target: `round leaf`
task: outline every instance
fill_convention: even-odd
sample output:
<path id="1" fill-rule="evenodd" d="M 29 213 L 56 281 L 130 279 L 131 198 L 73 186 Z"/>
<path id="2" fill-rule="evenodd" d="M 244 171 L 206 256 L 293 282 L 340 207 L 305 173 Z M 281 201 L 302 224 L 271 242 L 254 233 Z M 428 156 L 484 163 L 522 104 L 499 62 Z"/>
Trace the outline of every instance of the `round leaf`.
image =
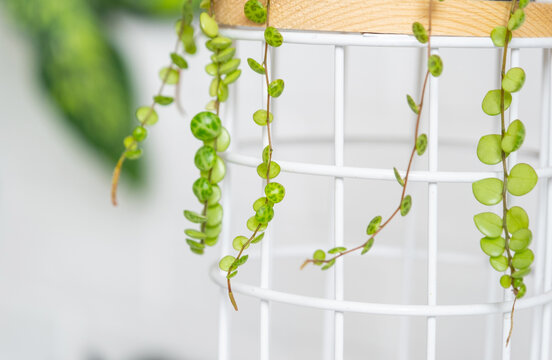
<path id="1" fill-rule="evenodd" d="M 505 249 L 505 239 L 501 237 L 492 238 L 486 237 L 480 240 L 480 246 L 483 252 L 489 256 L 494 257 L 499 256 L 503 254 Z"/>
<path id="2" fill-rule="evenodd" d="M 508 92 L 513 93 L 519 91 L 523 86 L 526 78 L 525 73 L 523 69 L 519 67 L 516 67 L 509 69 L 502 81 L 502 88 Z"/>
<path id="3" fill-rule="evenodd" d="M 207 36 L 211 38 L 217 37 L 219 29 L 217 22 L 206 12 L 202 12 L 200 15 L 200 27 L 203 33 Z"/>
<path id="4" fill-rule="evenodd" d="M 497 26 L 492 30 L 491 34 L 491 38 L 494 45 L 498 47 L 504 47 L 506 40 L 507 33 L 509 37 L 508 41 L 510 41 L 512 36 L 511 32 L 508 32 L 506 27 L 502 26 Z"/>
<path id="5" fill-rule="evenodd" d="M 500 163 L 502 160 L 501 137 L 500 135 L 492 134 L 490 135 L 486 135 L 480 138 L 477 148 L 477 156 L 480 161 L 485 164 L 490 165 L 494 165 Z"/>
<path id="6" fill-rule="evenodd" d="M 520 120 L 514 120 L 509 126 L 507 131 L 502 139 L 501 143 L 501 147 L 503 151 L 507 153 L 511 153 L 519 149 L 523 143 L 525 136 L 525 128 L 523 124 Z"/>
<path id="7" fill-rule="evenodd" d="M 244 13 L 247 18 L 252 21 L 256 23 L 261 24 L 265 23 L 267 18 L 267 10 L 260 1 L 256 0 L 248 0 L 244 5 Z"/>
<path id="8" fill-rule="evenodd" d="M 264 36 L 265 40 L 267 44 L 273 47 L 278 47 L 282 45 L 283 41 L 283 37 L 277 29 L 271 26 L 269 26 L 265 29 Z"/>
<path id="9" fill-rule="evenodd" d="M 206 217 L 195 212 L 187 210 L 184 210 L 184 215 L 190 222 L 195 223 L 204 223 L 207 219 Z"/>
<path id="10" fill-rule="evenodd" d="M 136 117 L 141 124 L 146 125 L 153 125 L 158 122 L 159 117 L 158 116 L 158 115 L 154 109 L 148 106 L 144 106 L 139 108 L 138 108 L 136 112 Z"/>
<path id="11" fill-rule="evenodd" d="M 265 68 L 260 64 L 258 62 L 251 58 L 248 58 L 247 61 L 250 68 L 255 72 L 259 74 L 264 75 L 265 73 Z"/>
<path id="12" fill-rule="evenodd" d="M 527 229 L 529 226 L 529 218 L 527 214 L 523 208 L 515 206 L 508 210 L 506 216 L 506 220 L 508 231 L 512 234 L 522 229 Z"/>
<path id="13" fill-rule="evenodd" d="M 502 180 L 494 178 L 488 178 L 477 181 L 472 184 L 472 190 L 475 197 L 479 202 L 485 205 L 493 205 L 497 204 L 502 200 L 503 184 Z"/>
<path id="14" fill-rule="evenodd" d="M 402 216 L 406 216 L 409 212 L 411 208 L 412 204 L 412 199 L 410 195 L 406 195 L 408 196 L 405 196 L 401 203 L 400 208 L 401 217 Z"/>
<path id="15" fill-rule="evenodd" d="M 423 44 L 427 43 L 429 38 L 427 32 L 425 28 L 422 24 L 418 22 L 414 22 L 412 25 L 412 31 L 414 35 L 419 42 Z"/>
<path id="16" fill-rule="evenodd" d="M 519 163 L 512 168 L 508 177 L 507 188 L 512 195 L 519 196 L 525 195 L 533 189 L 537 183 L 538 177 L 534 169 L 530 165 L 523 163 Z"/>
<path id="17" fill-rule="evenodd" d="M 489 115 L 493 116 L 497 115 L 501 113 L 501 90 L 490 90 L 485 96 L 482 103 L 482 108 L 485 113 Z M 508 109 L 512 101 L 512 97 L 510 93 L 504 90 L 504 110 Z"/>
<path id="18" fill-rule="evenodd" d="M 524 10 L 518 8 L 511 16 L 508 22 L 508 30 L 512 31 L 516 30 L 521 27 L 525 20 L 525 15 Z"/>
<path id="19" fill-rule="evenodd" d="M 224 257 L 219 261 L 219 268 L 223 271 L 227 272 L 235 261 L 235 258 L 232 256 L 228 255 Z"/>
<path id="20" fill-rule="evenodd" d="M 429 57 L 428 62 L 428 69 L 431 74 L 435 77 L 439 77 L 441 74 L 443 70 L 443 63 L 440 57 L 440 56 L 434 54 Z"/>
<path id="21" fill-rule="evenodd" d="M 515 253 L 512 260 L 512 265 L 517 269 L 525 269 L 527 268 L 533 263 L 534 259 L 534 253 L 529 249 L 525 249 L 527 250 L 520 251 Z"/>
<path id="22" fill-rule="evenodd" d="M 271 97 L 279 97 L 282 93 L 284 89 L 284 82 L 282 79 L 278 79 L 271 82 L 268 87 L 268 92 Z"/>
<path id="23" fill-rule="evenodd" d="M 512 234 L 512 238 L 510 239 L 509 248 L 517 252 L 525 249 L 529 246 L 532 240 L 532 232 L 528 229 L 520 229 Z"/>
<path id="24" fill-rule="evenodd" d="M 490 259 L 490 263 L 493 268 L 498 271 L 501 272 L 505 271 L 508 267 L 508 259 L 504 256 L 497 256 L 495 257 L 491 257 Z"/>
<path id="25" fill-rule="evenodd" d="M 474 222 L 479 231 L 484 235 L 491 238 L 495 238 L 501 235 L 503 230 L 503 222 L 501 218 L 497 215 L 491 212 L 484 212 L 474 216 Z"/>

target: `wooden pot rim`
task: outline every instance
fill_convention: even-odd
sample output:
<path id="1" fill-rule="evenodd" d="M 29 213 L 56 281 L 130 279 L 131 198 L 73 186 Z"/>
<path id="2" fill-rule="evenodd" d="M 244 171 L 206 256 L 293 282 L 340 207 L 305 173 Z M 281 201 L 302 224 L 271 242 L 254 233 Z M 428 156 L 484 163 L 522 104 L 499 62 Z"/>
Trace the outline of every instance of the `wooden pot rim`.
<path id="1" fill-rule="evenodd" d="M 412 22 L 417 21 L 427 26 L 428 20 L 428 1 L 393 0 L 271 0 L 270 17 L 270 25 L 280 29 L 341 32 L 397 34 L 412 34 Z M 499 25 L 505 25 L 510 4 L 508 1 L 462 0 L 446 0 L 442 2 L 433 0 L 432 31 L 434 35 L 487 37 L 493 28 Z M 514 32 L 514 37 L 552 37 L 552 3 L 538 3 L 532 2 L 525 8 L 526 20 L 522 27 Z M 215 0 L 215 11 L 217 22 L 227 26 L 261 26 L 248 20 L 243 13 L 243 6 L 246 0 Z"/>

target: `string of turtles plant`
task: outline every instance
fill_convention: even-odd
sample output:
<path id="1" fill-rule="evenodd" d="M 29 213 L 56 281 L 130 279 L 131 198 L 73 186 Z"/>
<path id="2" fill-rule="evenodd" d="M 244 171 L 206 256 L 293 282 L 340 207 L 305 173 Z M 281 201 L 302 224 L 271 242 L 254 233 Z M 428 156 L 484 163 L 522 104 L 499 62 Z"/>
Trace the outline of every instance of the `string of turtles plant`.
<path id="1" fill-rule="evenodd" d="M 277 29 L 269 25 L 270 0 L 266 0 L 266 6 L 257 0 L 248 0 L 244 6 L 244 14 L 250 20 L 258 24 L 265 24 L 264 39 L 264 56 L 261 64 L 250 57 L 247 61 L 250 68 L 255 72 L 264 76 L 267 88 L 266 109 L 257 110 L 253 115 L 253 121 L 260 126 L 266 126 L 268 145 L 262 150 L 262 162 L 257 168 L 257 173 L 261 178 L 266 180 L 264 191 L 264 196 L 256 200 L 253 204 L 254 215 L 247 220 L 247 229 L 253 233 L 249 236 L 238 236 L 233 239 L 233 248 L 239 253 L 235 256 L 229 255 L 223 257 L 219 263 L 220 269 L 226 273 L 229 299 L 237 312 L 238 307 L 231 288 L 231 278 L 237 275 L 239 267 L 246 263 L 248 256 L 243 253 L 252 244 L 260 242 L 269 223 L 274 218 L 274 205 L 282 201 L 285 195 L 285 187 L 279 183 L 270 181 L 280 174 L 280 166 L 272 160 L 273 150 L 273 144 L 271 134 L 271 124 L 274 118 L 270 110 L 271 99 L 279 97 L 285 88 L 283 79 L 270 80 L 268 72 L 268 47 L 280 47 L 283 42 L 283 37 Z"/>
<path id="2" fill-rule="evenodd" d="M 412 24 L 412 30 L 415 37 L 420 43 L 427 44 L 427 55 L 428 61 L 419 102 L 418 103 L 409 95 L 406 96 L 408 106 L 417 115 L 415 129 L 413 139 L 413 146 L 410 155 L 406 172 L 403 178 L 397 169 L 393 168 L 395 177 L 402 189 L 398 205 L 389 217 L 384 222 L 382 215 L 375 216 L 369 223 L 366 232 L 369 237 L 365 242 L 353 248 L 349 249 L 345 247 L 335 247 L 326 251 L 319 249 L 314 252 L 313 256 L 305 261 L 301 267 L 302 269 L 309 264 L 320 266 L 322 270 L 326 270 L 332 267 L 338 258 L 360 250 L 362 255 L 366 254 L 373 246 L 375 239 L 386 226 L 400 213 L 401 216 L 406 216 L 410 211 L 412 204 L 412 199 L 411 195 L 407 195 L 407 188 L 414 158 L 416 154 L 419 156 L 423 155 L 427 147 L 427 134 L 419 134 L 420 130 L 420 123 L 422 112 L 424 108 L 424 98 L 428 81 L 430 75 L 436 77 L 440 76 L 443 70 L 443 63 L 441 58 L 435 54 L 431 55 L 431 37 L 432 11 L 433 1 L 430 0 L 428 13 L 429 23 L 427 30 L 419 21 Z"/>
<path id="3" fill-rule="evenodd" d="M 200 176 L 194 183 L 192 187 L 194 195 L 203 206 L 202 212 L 198 213 L 190 210 L 184 210 L 184 216 L 192 223 L 199 224 L 200 230 L 186 229 L 185 234 L 189 237 L 187 241 L 191 251 L 197 254 L 203 254 L 206 246 L 212 246 L 216 244 L 222 228 L 223 208 L 219 202 L 221 198 L 221 190 L 218 184 L 226 176 L 226 166 L 223 159 L 217 154 L 225 151 L 230 145 L 230 134 L 222 124 L 219 115 L 220 105 L 228 99 L 229 93 L 229 85 L 235 82 L 241 75 L 240 64 L 240 59 L 234 57 L 236 50 L 232 45 L 232 40 L 219 34 L 219 28 L 214 16 L 214 9 L 212 2 L 207 0 L 201 3 L 201 7 L 209 11 L 200 14 L 200 27 L 203 34 L 207 36 L 206 48 L 212 52 L 211 61 L 205 69 L 208 74 L 213 77 L 209 89 L 209 94 L 212 98 L 206 106 L 207 111 L 202 111 L 193 117 L 190 124 L 191 131 L 194 137 L 203 142 L 203 146 L 198 149 L 194 157 L 194 163 L 200 172 Z"/>
<path id="4" fill-rule="evenodd" d="M 136 115 L 139 125 L 133 129 L 132 133 L 123 139 L 124 150 L 117 163 L 113 172 L 111 192 L 111 200 L 113 205 L 117 206 L 117 190 L 122 167 L 126 159 L 131 160 L 139 159 L 142 155 L 143 151 L 138 145 L 146 139 L 148 132 L 146 128 L 158 123 L 159 117 L 155 109 L 157 105 L 164 106 L 170 105 L 174 102 L 175 98 L 171 96 L 162 95 L 166 85 L 176 85 L 176 89 L 178 89 L 181 71 L 188 68 L 187 62 L 180 51 L 181 43 L 185 53 L 191 54 L 195 54 L 196 50 L 196 46 L 194 38 L 194 30 L 191 24 L 193 19 L 193 11 L 192 0 L 185 0 L 182 7 L 182 15 L 176 26 L 177 39 L 173 51 L 170 55 L 170 64 L 160 70 L 159 74 L 161 81 L 161 85 L 150 106 L 142 106 L 137 109 Z"/>
<path id="5" fill-rule="evenodd" d="M 517 163 L 509 170 L 509 156 L 522 146 L 526 133 L 524 124 L 518 119 L 512 121 L 506 130 L 505 113 L 512 101 L 512 95 L 523 87 L 526 77 L 523 69 L 519 67 L 510 68 L 506 73 L 506 64 L 509 45 L 514 31 L 521 27 L 525 19 L 524 8 L 530 0 L 512 0 L 510 7 L 506 26 L 498 26 L 493 29 L 490 36 L 495 46 L 502 48 L 501 73 L 501 88 L 488 91 L 482 102 L 482 110 L 489 116 L 500 116 L 501 133 L 486 135 L 480 139 L 477 148 L 477 156 L 482 163 L 489 165 L 502 164 L 502 178 L 487 178 L 472 183 L 474 197 L 483 205 L 492 206 L 502 203 L 502 217 L 492 212 L 484 212 L 474 216 L 474 221 L 477 228 L 485 237 L 480 240 L 481 249 L 489 258 L 491 266 L 499 272 L 506 272 L 500 279 L 500 285 L 506 289 L 511 289 L 514 297 L 511 313 L 511 325 L 506 345 L 508 345 L 513 329 L 514 312 L 516 300 L 524 296 L 527 289 L 523 279 L 532 271 L 530 267 L 534 259 L 534 253 L 528 248 L 532 239 L 532 233 L 529 229 L 529 218 L 525 210 L 518 206 L 508 207 L 508 193 L 515 196 L 521 196 L 530 192 L 535 186 L 538 180 L 536 172 L 528 163 Z"/>

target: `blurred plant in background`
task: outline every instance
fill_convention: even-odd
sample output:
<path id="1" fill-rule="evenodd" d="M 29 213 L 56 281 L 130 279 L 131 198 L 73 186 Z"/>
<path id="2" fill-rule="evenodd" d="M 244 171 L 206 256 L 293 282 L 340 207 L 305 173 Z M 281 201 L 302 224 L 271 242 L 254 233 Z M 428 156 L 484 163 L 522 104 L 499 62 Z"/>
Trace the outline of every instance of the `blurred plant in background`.
<path id="1" fill-rule="evenodd" d="M 109 162 L 106 169 L 111 170 L 123 149 L 122 139 L 128 134 L 135 125 L 133 110 L 132 90 L 126 69 L 117 51 L 110 42 L 102 26 L 102 15 L 114 10 L 128 10 L 145 15 L 165 16 L 175 20 L 182 6 L 182 0 L 1 0 L 16 24 L 30 35 L 36 50 L 36 61 L 40 76 L 40 80 L 65 119 L 95 151 Z M 140 162 L 134 162 L 125 169 L 133 180 L 141 179 Z"/>

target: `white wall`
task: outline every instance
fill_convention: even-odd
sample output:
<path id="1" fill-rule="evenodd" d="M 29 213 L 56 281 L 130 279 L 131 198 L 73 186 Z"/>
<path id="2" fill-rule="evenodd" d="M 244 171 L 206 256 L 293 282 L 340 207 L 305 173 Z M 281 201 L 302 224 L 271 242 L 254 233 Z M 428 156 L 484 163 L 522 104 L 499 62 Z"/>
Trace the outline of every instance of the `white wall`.
<path id="1" fill-rule="evenodd" d="M 217 346 L 218 289 L 208 278 L 209 267 L 220 256 L 218 247 L 201 257 L 189 253 L 182 230 L 188 226 L 181 214 L 183 208 L 199 208 L 190 188 L 197 175 L 192 157 L 199 144 L 189 133 L 189 120 L 207 101 L 206 51 L 189 60 L 192 71 L 185 72 L 182 98 L 188 114 L 184 119 L 174 109 L 160 110 L 161 120 L 151 131 L 144 159 L 149 165 L 148 187 L 134 192 L 122 181 L 119 208 L 109 205 L 110 169 L 98 161 L 62 123 L 48 99 L 37 89 L 32 50 L 25 37 L 15 31 L 5 17 L 0 17 L 0 102 L 3 120 L 0 135 L 0 328 L 0 360 L 76 360 L 93 353 L 110 360 L 128 359 L 138 353 L 166 354 L 174 359 L 215 359 Z M 286 140 L 332 136 L 333 61 L 331 47 L 285 45 L 278 50 L 277 72 L 287 81 L 284 95 L 275 102 L 275 159 L 332 163 L 331 145 L 301 141 L 293 144 Z M 413 117 L 405 102 L 405 93 L 417 94 L 418 50 L 353 48 L 347 51 L 347 93 L 346 134 L 377 139 L 390 134 L 405 138 L 411 133 Z M 448 170 L 484 169 L 475 159 L 477 138 L 497 128 L 497 123 L 480 111 L 481 96 L 495 85 L 496 59 L 493 50 L 443 50 L 445 69 L 441 80 L 440 133 L 442 137 L 439 167 Z M 423 184 L 413 184 L 414 211 L 405 219 L 398 219 L 379 238 L 373 255 L 346 260 L 346 299 L 396 303 L 425 303 L 425 259 L 414 259 L 412 271 L 405 270 L 402 258 L 383 258 L 376 255 L 387 246 L 405 247 L 408 242 L 423 253 L 426 246 L 427 190 Z M 445 184 L 439 189 L 439 253 L 474 255 L 472 264 L 439 262 L 438 303 L 447 304 L 482 302 L 501 299 L 497 274 L 493 274 L 479 248 L 479 236 L 472 223 L 472 215 L 484 209 L 472 197 L 469 184 Z M 301 245 L 310 252 L 318 247 L 328 248 L 331 240 L 331 179 L 285 174 L 278 180 L 287 186 L 287 199 L 277 207 L 272 236 L 275 250 L 291 245 Z M 422 358 L 425 353 L 425 321 L 346 314 L 346 359 Z M 109 27 L 130 65 L 139 99 L 147 102 L 158 85 L 157 73 L 174 41 L 171 24 L 153 24 L 137 17 L 117 16 Z M 273 359 L 324 358 L 324 312 L 273 304 Z M 364 241 L 365 227 L 373 216 L 390 214 L 399 195 L 398 185 L 388 182 L 346 180 L 346 240 L 350 246 Z M 446 318 L 438 321 L 438 359 L 482 358 L 488 324 L 500 325 L 500 318 Z M 522 94 L 520 113 L 529 133 L 520 159 L 537 163 L 528 150 L 539 149 L 539 122 L 541 50 L 522 51 L 521 61 L 529 76 Z M 234 142 L 247 141 L 238 151 L 260 156 L 260 132 L 249 115 L 261 105 L 259 78 L 243 65 L 244 73 L 239 86 L 240 101 Z M 275 259 L 273 284 L 276 289 L 323 297 L 325 273 L 313 268 L 297 271 L 305 252 L 295 257 Z M 409 149 L 405 144 L 377 141 L 370 143 L 349 143 L 346 148 L 346 165 L 405 168 Z M 242 359 L 258 359 L 258 302 L 238 295 L 241 311 L 233 316 L 233 356 Z M 252 202 L 262 193 L 254 170 L 232 166 L 234 204 L 231 234 L 243 233 Z M 525 360 L 529 345 L 532 311 L 517 312 L 512 358 Z M 237 281 L 257 283 L 258 263 L 251 261 Z M 518 201 L 527 208 L 535 225 L 537 191 Z M 259 57 L 260 45 L 246 42 L 239 47 L 241 57 Z M 496 359 L 501 348 L 498 332 L 491 337 Z M 398 343 L 400 331 L 411 331 L 409 343 Z M 416 160 L 416 169 L 426 168 L 426 156 Z M 533 281 L 528 278 L 529 295 L 533 294 Z"/>

